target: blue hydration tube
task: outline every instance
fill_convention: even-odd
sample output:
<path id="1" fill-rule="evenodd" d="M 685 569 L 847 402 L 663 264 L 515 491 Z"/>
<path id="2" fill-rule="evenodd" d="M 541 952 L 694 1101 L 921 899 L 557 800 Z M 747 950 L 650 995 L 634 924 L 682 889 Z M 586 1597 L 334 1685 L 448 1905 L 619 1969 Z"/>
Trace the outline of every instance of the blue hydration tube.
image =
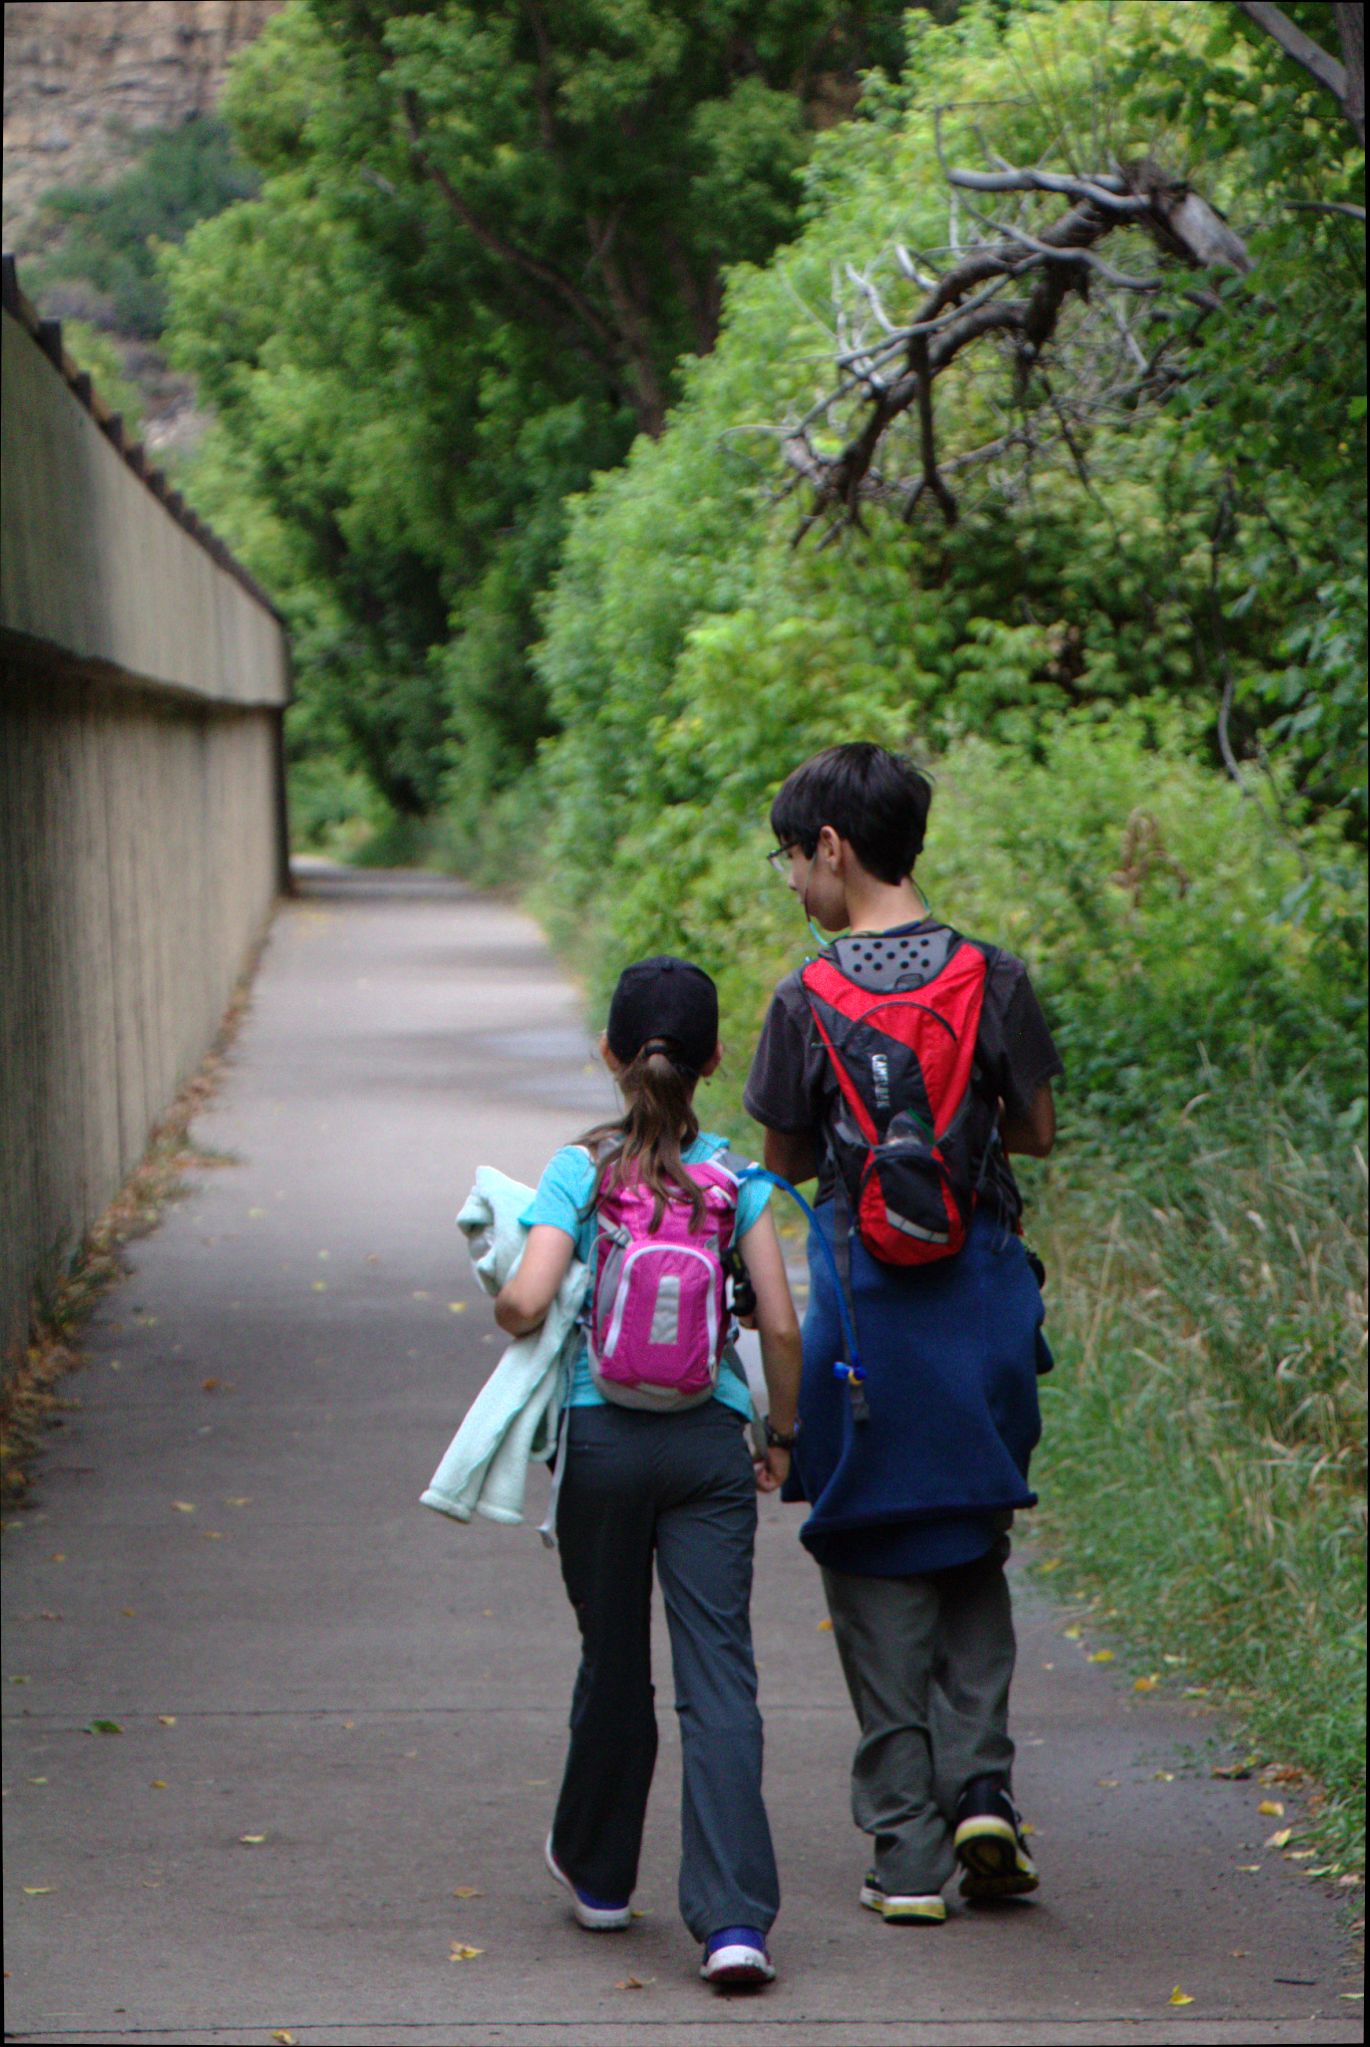
<path id="1" fill-rule="evenodd" d="M 850 1365 L 841 1364 L 835 1368 L 837 1375 L 858 1384 L 866 1378 L 865 1369 L 860 1360 L 856 1334 L 846 1300 L 846 1293 L 832 1248 L 813 1208 L 790 1182 L 763 1167 L 751 1164 L 739 1175 L 739 1179 L 764 1181 L 789 1195 L 808 1218 L 815 1237 L 820 1245 L 832 1275 L 839 1314 L 850 1357 Z"/>

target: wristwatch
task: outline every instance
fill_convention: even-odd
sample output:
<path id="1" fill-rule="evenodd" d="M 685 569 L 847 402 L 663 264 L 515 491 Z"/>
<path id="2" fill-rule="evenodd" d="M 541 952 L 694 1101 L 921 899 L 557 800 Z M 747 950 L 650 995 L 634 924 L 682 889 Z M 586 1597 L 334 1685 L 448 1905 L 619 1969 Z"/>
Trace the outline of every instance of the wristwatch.
<path id="1" fill-rule="evenodd" d="M 797 1418 L 793 1430 L 787 1433 L 776 1430 L 768 1414 L 764 1421 L 764 1435 L 767 1446 L 789 1452 L 793 1450 L 800 1428 L 800 1423 Z"/>

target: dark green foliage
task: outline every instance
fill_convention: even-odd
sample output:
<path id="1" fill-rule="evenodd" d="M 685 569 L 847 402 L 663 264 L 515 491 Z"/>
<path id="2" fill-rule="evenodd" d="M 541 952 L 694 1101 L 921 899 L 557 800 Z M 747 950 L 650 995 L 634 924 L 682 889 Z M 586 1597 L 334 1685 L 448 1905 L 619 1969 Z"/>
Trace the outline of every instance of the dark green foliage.
<path id="1" fill-rule="evenodd" d="M 263 183 L 261 198 L 208 223 L 170 264 L 173 350 L 216 408 L 221 445 L 195 488 L 206 507 L 237 522 L 241 544 L 299 625 L 299 689 L 398 814 L 425 814 L 446 794 L 466 825 L 525 770 L 550 724 L 542 685 L 528 663 L 535 600 L 559 554 L 566 496 L 623 458 L 636 430 L 659 431 L 681 354 L 713 345 L 725 260 L 762 259 L 793 224 L 815 125 L 854 99 L 859 65 L 899 55 L 901 10 L 889 1 L 690 9 L 589 0 L 551 10 L 514 0 L 488 5 L 294 0 L 235 65 L 224 110 Z"/>
<path id="2" fill-rule="evenodd" d="M 109 300 L 111 321 L 121 332 L 154 341 L 161 333 L 166 313 L 166 292 L 158 272 L 158 247 L 179 243 L 193 225 L 254 192 L 256 177 L 236 150 L 226 125 L 215 118 L 192 117 L 179 128 L 155 135 L 135 166 L 109 185 L 61 187 L 44 197 L 43 215 L 62 230 L 59 244 L 39 268 L 42 280 L 81 280 L 93 286 Z"/>

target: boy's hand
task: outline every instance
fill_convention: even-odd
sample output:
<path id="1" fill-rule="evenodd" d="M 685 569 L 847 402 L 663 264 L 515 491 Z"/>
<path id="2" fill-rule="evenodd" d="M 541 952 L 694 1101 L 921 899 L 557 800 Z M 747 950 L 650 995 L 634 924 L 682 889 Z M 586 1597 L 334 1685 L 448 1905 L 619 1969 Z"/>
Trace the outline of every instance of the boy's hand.
<path id="1" fill-rule="evenodd" d="M 770 1447 L 763 1451 L 753 1451 L 753 1461 L 758 1492 L 773 1493 L 780 1489 L 789 1473 L 791 1458 L 791 1452 L 775 1447 Z"/>

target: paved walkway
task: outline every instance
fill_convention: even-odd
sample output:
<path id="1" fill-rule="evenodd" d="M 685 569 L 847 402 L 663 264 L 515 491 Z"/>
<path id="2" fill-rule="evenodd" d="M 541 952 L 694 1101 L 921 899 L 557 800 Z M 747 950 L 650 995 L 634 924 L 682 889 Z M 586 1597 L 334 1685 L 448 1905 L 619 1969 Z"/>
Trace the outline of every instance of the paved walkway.
<path id="1" fill-rule="evenodd" d="M 923 1932 L 887 1928 L 855 1905 L 864 1854 L 847 1815 L 845 1776 L 852 1730 L 815 1574 L 795 1541 L 796 1512 L 763 1502 L 755 1616 L 767 1727 L 767 1781 L 786 1896 L 774 1943 L 782 1981 L 759 2001 L 708 1994 L 673 1906 L 678 1766 L 665 1647 L 659 1662 L 664 1740 L 634 1929 L 594 1938 L 572 1926 L 540 1865 L 575 1663 L 574 1629 L 555 1565 L 530 1528 L 456 1527 L 416 1505 L 452 1429 L 498 1352 L 451 1220 L 479 1161 L 532 1178 L 553 1148 L 608 1102 L 571 995 L 529 922 L 450 883 L 316 872 L 278 920 L 224 1087 L 196 1134 L 238 1162 L 198 1174 L 93 1325 L 79 1411 L 51 1441 L 35 1505 L 6 1532 L 6 2002 L 10 2037 L 28 2041 L 389 2043 L 590 2047 L 631 2042 L 917 2047 L 917 2043 L 1353 2041 L 1361 2031 L 1340 1956 L 1334 1903 L 1262 1844 L 1259 1786 L 1208 1778 L 1211 1727 L 1189 1702 L 1135 1694 L 1063 1634 L 1069 1617 L 1021 1587 L 1020 1781 L 1046 1880 L 1040 1901 Z"/>

